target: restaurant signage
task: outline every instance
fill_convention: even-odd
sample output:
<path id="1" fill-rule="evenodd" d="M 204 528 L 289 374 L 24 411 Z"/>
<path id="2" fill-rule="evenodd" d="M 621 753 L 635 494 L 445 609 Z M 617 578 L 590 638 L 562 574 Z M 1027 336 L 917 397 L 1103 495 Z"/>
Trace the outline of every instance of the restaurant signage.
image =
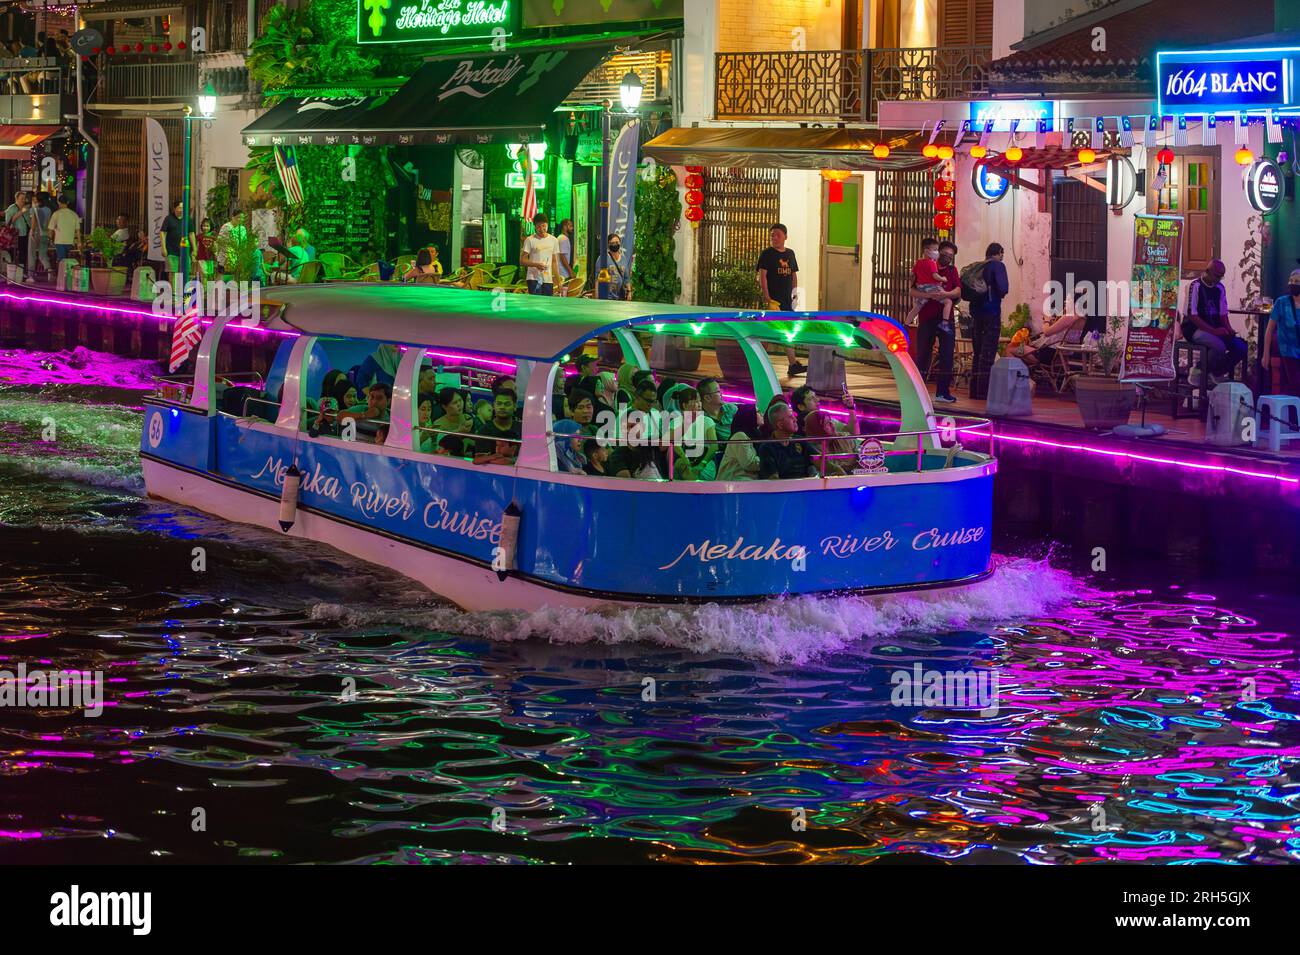
<path id="1" fill-rule="evenodd" d="M 1287 111 L 1296 109 L 1295 88 L 1295 67 L 1300 48 L 1191 51 L 1163 52 L 1157 54 L 1157 81 L 1158 113 L 1170 115 L 1234 113 L 1264 110 Z"/>
<path id="2" fill-rule="evenodd" d="M 1281 170 L 1276 163 L 1269 159 L 1261 158 L 1249 167 L 1245 179 L 1245 187 L 1249 204 L 1256 210 L 1265 214 L 1275 211 L 1280 205 L 1283 195 L 1283 183 Z"/>
<path id="3" fill-rule="evenodd" d="M 436 41 L 450 39 L 465 39 L 510 36 L 513 21 L 512 10 L 513 0 L 357 0 L 357 42 L 362 44 Z"/>
<path id="4" fill-rule="evenodd" d="M 972 187 L 977 196 L 988 203 L 994 203 L 1005 197 L 1010 185 L 1010 180 L 999 174 L 983 163 L 977 163 L 972 170 Z"/>
<path id="5" fill-rule="evenodd" d="M 1045 100 L 992 100 L 988 101 L 974 101 L 969 104 L 969 117 L 972 129 L 983 130 L 989 120 L 993 121 L 993 132 L 1010 132 L 1012 121 L 1018 121 L 1020 130 L 1032 130 L 1040 120 L 1048 120 L 1048 129 L 1056 129 L 1057 112 L 1057 101 Z"/>
<path id="6" fill-rule="evenodd" d="M 1136 215 L 1134 256 L 1130 282 L 1130 306 L 1120 376 L 1122 380 L 1170 380 L 1174 378 L 1173 347 L 1178 333 L 1177 316 L 1184 219 L 1180 216 Z"/>

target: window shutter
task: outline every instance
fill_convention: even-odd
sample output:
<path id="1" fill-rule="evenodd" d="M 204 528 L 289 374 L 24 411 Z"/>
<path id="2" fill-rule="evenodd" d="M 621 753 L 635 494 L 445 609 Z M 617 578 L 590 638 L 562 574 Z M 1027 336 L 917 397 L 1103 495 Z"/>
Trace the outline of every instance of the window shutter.
<path id="1" fill-rule="evenodd" d="M 994 0 L 939 0 L 938 17 L 938 46 L 958 46 L 991 45 Z"/>

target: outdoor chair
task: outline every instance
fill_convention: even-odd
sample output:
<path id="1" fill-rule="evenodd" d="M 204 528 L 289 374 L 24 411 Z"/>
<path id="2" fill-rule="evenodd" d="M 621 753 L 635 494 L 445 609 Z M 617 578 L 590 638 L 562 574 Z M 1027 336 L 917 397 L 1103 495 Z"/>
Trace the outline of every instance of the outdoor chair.
<path id="1" fill-rule="evenodd" d="M 297 284 L 313 284 L 321 282 L 324 280 L 322 263 L 318 260 L 310 260 L 302 265 L 297 280 Z"/>
<path id="2" fill-rule="evenodd" d="M 396 260 L 393 276 L 397 279 L 401 279 L 414 263 L 416 256 L 407 254 L 399 256 Z"/>

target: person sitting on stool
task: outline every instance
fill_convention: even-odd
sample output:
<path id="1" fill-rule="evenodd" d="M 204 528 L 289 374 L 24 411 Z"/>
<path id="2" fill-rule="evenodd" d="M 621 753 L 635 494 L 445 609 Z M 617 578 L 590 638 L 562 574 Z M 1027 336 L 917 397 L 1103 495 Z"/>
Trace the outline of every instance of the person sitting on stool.
<path id="1" fill-rule="evenodd" d="M 1229 322 L 1226 290 L 1221 281 L 1227 270 L 1223 261 L 1212 260 L 1200 277 L 1189 285 L 1187 314 L 1182 324 L 1182 333 L 1187 340 L 1210 348 L 1210 374 L 1218 378 L 1231 378 L 1236 364 L 1245 359 L 1248 352 L 1247 343 L 1236 335 Z"/>

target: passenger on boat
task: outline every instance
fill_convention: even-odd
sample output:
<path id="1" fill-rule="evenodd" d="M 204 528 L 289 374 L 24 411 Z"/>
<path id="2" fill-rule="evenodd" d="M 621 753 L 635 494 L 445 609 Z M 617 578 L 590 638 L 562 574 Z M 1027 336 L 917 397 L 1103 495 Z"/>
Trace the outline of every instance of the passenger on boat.
<path id="1" fill-rule="evenodd" d="M 435 454 L 462 458 L 466 457 L 466 443 L 469 439 L 464 438 L 459 435 L 443 435 L 434 451 Z"/>
<path id="2" fill-rule="evenodd" d="M 697 382 L 696 389 L 699 395 L 703 412 L 713 421 L 715 433 L 719 442 L 725 443 L 730 437 L 732 429 L 732 422 L 737 411 L 738 405 L 723 401 L 719 379 L 707 377 Z"/>
<path id="3" fill-rule="evenodd" d="M 790 440 L 795 436 L 797 424 L 795 416 L 787 404 L 775 401 L 769 405 L 766 417 L 773 439 L 760 445 L 758 452 L 760 464 L 759 479 L 789 479 L 816 476 L 818 472 L 813 462 L 809 448 L 805 442 Z"/>
<path id="4" fill-rule="evenodd" d="M 759 475 L 760 463 L 753 441 L 759 430 L 757 411 L 753 405 L 743 405 L 738 407 L 731 423 L 732 427 L 731 434 L 726 444 L 717 475 L 718 480 L 729 481 L 756 480 Z"/>
<path id="5" fill-rule="evenodd" d="M 358 432 L 372 434 L 379 423 L 388 421 L 391 389 L 387 384 L 375 383 L 366 392 L 366 403 L 354 405 L 339 413 L 340 422 L 350 419 L 354 421 Z"/>
<path id="6" fill-rule="evenodd" d="M 662 475 L 657 464 L 658 456 L 657 449 L 647 445 L 622 445 L 613 449 L 605 464 L 606 473 L 618 478 L 632 478 L 644 480 L 662 480 Z"/>
<path id="7" fill-rule="evenodd" d="M 322 380 L 319 396 L 322 399 L 330 397 L 334 397 L 334 390 L 338 382 L 347 378 L 342 371 L 336 369 L 332 369 L 325 374 Z"/>
<path id="8" fill-rule="evenodd" d="M 424 439 L 430 446 L 425 450 L 434 450 L 449 433 L 470 434 L 476 433 L 476 421 L 475 416 L 466 412 L 464 398 L 458 389 L 448 386 L 438 391 L 437 402 L 441 410 L 441 416 L 431 423 L 431 427 L 435 433 L 427 434 Z"/>
<path id="9" fill-rule="evenodd" d="M 797 426 L 797 434 L 803 435 L 805 431 L 805 420 L 807 416 L 819 408 L 819 399 L 814 389 L 805 385 L 797 388 L 792 392 L 790 402 L 796 416 Z"/>
<path id="10" fill-rule="evenodd" d="M 426 364 L 421 367 L 418 379 L 418 392 L 422 394 L 428 394 L 432 395 L 438 393 L 437 370 L 430 364 Z"/>
<path id="11" fill-rule="evenodd" d="M 675 458 L 674 466 L 676 471 L 675 478 L 679 480 L 713 480 L 716 474 L 719 445 L 713 420 L 703 412 L 701 399 L 696 389 L 684 386 L 673 391 L 672 397 L 683 416 L 684 429 L 680 455 Z"/>
<path id="12" fill-rule="evenodd" d="M 490 382 L 489 389 L 494 395 L 499 390 L 506 389 L 517 396 L 517 385 L 515 376 L 506 374 L 502 374 L 494 377 Z"/>
<path id="13" fill-rule="evenodd" d="M 598 404 L 602 404 L 611 409 L 616 408 L 618 401 L 618 384 L 616 376 L 612 373 L 607 371 L 601 371 L 598 377 L 600 384 L 598 388 L 594 391 Z"/>
<path id="14" fill-rule="evenodd" d="M 564 419 L 555 423 L 553 430 L 557 464 L 560 471 L 568 473 L 585 473 L 586 460 L 580 449 L 584 440 L 579 423 L 571 419 Z"/>
<path id="15" fill-rule="evenodd" d="M 361 365 L 356 375 L 355 382 L 359 388 L 364 389 L 376 381 L 389 386 L 393 385 L 397 368 L 402 355 L 396 345 L 385 343 L 379 345 L 375 350 Z"/>
<path id="16" fill-rule="evenodd" d="M 578 380 L 595 375 L 598 371 L 596 356 L 585 353 L 580 353 L 577 357 L 575 362 L 576 376 Z"/>
<path id="17" fill-rule="evenodd" d="M 583 451 L 586 462 L 584 469 L 585 473 L 598 476 L 607 476 L 607 463 L 610 456 L 610 450 L 606 445 L 594 438 L 587 438 L 583 446 Z"/>
<path id="18" fill-rule="evenodd" d="M 617 387 L 615 404 L 631 404 L 635 390 L 634 377 L 641 373 L 635 364 L 625 363 L 619 369 L 616 378 Z"/>
<path id="19" fill-rule="evenodd" d="M 480 457 L 494 456 L 500 453 L 498 449 L 502 439 L 518 441 L 521 435 L 521 425 L 515 414 L 515 397 L 513 392 L 506 390 L 499 390 L 494 393 L 493 402 L 493 416 L 485 423 L 480 423 L 475 430 L 480 437 L 475 445 L 475 463 L 502 463 L 498 462 L 479 461 Z M 513 456 L 517 454 L 517 445 L 507 444 L 513 464 Z"/>
<path id="20" fill-rule="evenodd" d="M 476 428 L 478 423 L 486 423 L 493 417 L 493 403 L 485 399 L 479 399 L 474 405 L 474 416 L 476 420 Z"/>
<path id="21" fill-rule="evenodd" d="M 842 437 L 836 423 L 828 413 L 818 410 L 809 414 L 805 420 L 805 429 L 807 437 L 828 439 L 823 442 L 812 443 L 811 448 L 814 462 L 821 471 L 823 452 L 825 457 L 825 475 L 842 475 L 851 473 L 856 464 L 857 442 L 851 438 Z"/>
<path id="22" fill-rule="evenodd" d="M 508 441 L 495 441 L 492 446 L 492 450 L 486 453 L 474 453 L 473 463 L 477 465 L 488 464 L 497 464 L 511 466 L 515 464 L 517 456 L 518 446 Z"/>
<path id="23" fill-rule="evenodd" d="M 384 445 L 386 442 L 388 437 L 389 429 L 388 425 L 380 424 L 377 429 L 374 436 L 373 443 L 377 445 Z"/>
<path id="24" fill-rule="evenodd" d="M 574 388 L 567 400 L 570 413 L 568 420 L 572 420 L 579 426 L 579 430 L 585 435 L 594 436 L 597 429 L 594 423 L 596 410 L 594 396 L 579 388 Z"/>

